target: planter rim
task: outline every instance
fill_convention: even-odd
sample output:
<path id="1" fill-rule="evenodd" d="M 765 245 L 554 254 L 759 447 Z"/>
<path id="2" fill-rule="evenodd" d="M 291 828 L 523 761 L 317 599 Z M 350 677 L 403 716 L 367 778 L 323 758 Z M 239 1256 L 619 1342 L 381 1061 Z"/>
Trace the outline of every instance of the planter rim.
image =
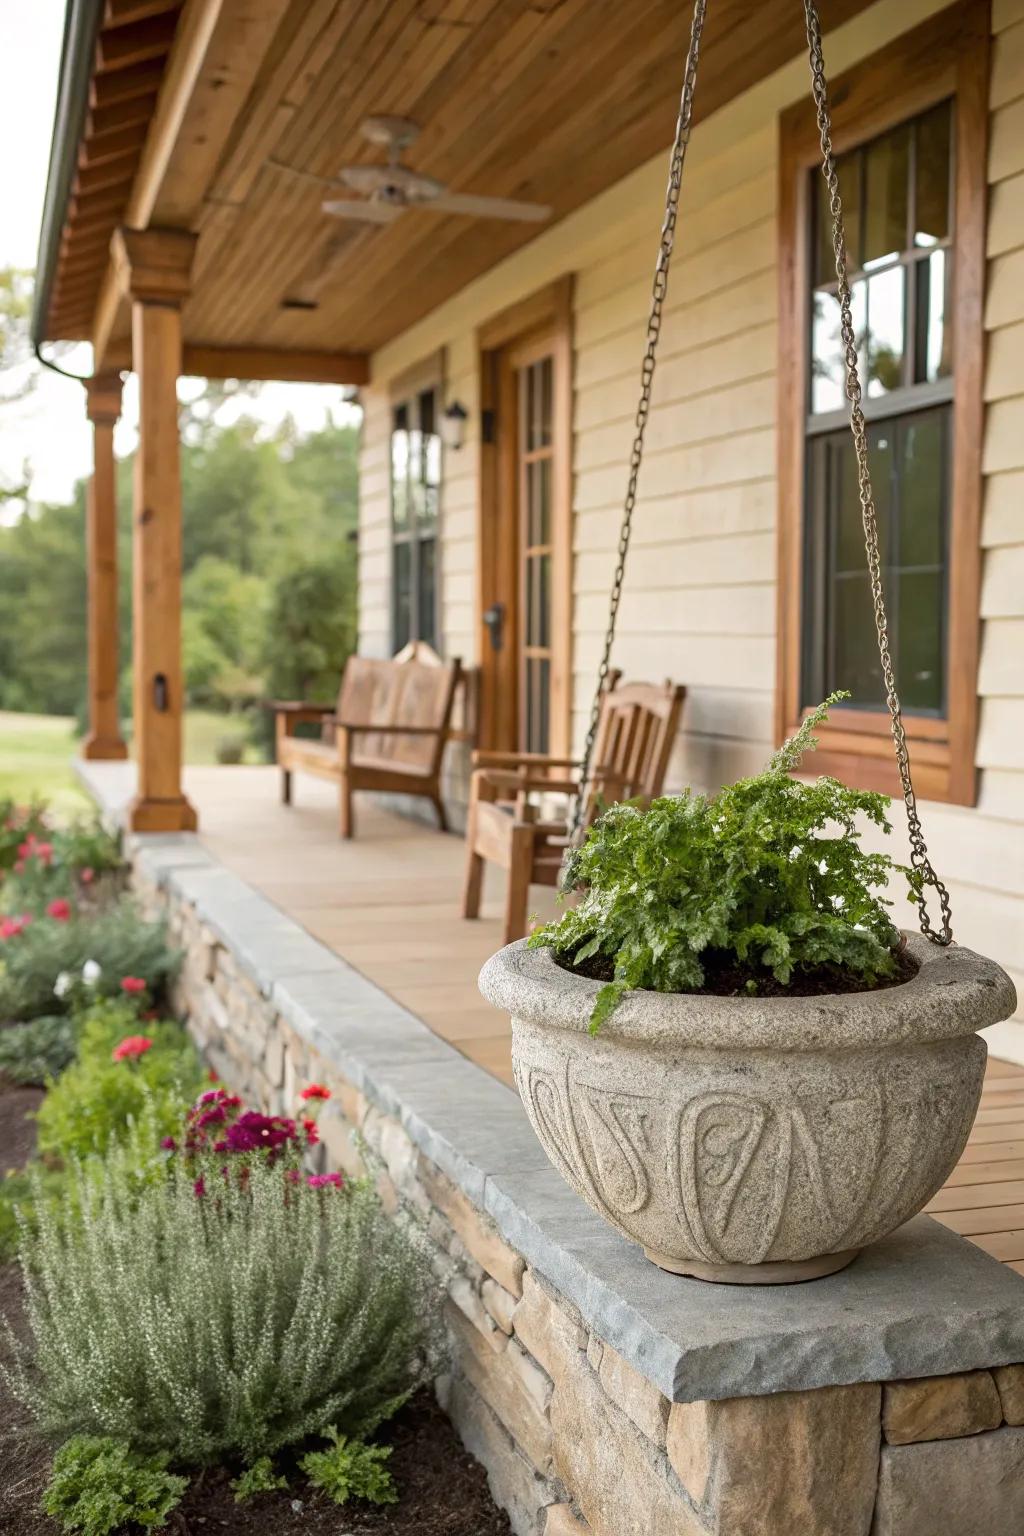
<path id="1" fill-rule="evenodd" d="M 614 1040 L 654 1046 L 692 1046 L 787 1050 L 827 1047 L 833 1049 L 946 1039 L 969 1034 L 1008 1017 L 1017 1005 L 1014 984 L 998 964 L 962 946 L 941 948 L 920 935 L 907 932 L 908 953 L 919 963 L 919 973 L 903 984 L 873 991 L 786 998 L 724 997 L 639 990 L 627 992 L 595 1041 Z M 480 991 L 489 1002 L 520 1020 L 586 1034 L 600 982 L 577 976 L 556 964 L 551 949 L 530 950 L 521 939 L 497 952 L 484 966 L 479 979 Z"/>

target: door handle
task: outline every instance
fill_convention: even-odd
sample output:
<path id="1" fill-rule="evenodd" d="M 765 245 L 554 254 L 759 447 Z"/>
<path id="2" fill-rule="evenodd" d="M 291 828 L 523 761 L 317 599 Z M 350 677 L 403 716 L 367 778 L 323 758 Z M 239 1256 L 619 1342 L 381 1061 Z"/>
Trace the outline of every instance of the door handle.
<path id="1" fill-rule="evenodd" d="M 490 606 L 482 615 L 483 622 L 489 634 L 492 650 L 498 653 L 503 647 L 505 611 L 505 605 L 499 602 Z"/>

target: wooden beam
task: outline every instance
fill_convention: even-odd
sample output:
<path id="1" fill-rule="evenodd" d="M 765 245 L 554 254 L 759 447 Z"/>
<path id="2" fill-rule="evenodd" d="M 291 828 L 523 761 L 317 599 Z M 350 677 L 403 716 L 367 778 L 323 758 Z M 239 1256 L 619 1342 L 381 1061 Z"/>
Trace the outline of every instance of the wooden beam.
<path id="1" fill-rule="evenodd" d="M 106 107 L 91 110 L 86 121 L 85 138 L 91 142 L 132 126 L 148 122 L 152 116 L 156 101 L 156 90 L 143 95 L 134 96 Z"/>
<path id="2" fill-rule="evenodd" d="M 158 92 L 163 79 L 163 67 L 161 62 L 148 62 L 131 69 L 124 69 L 108 73 L 94 75 L 90 88 L 90 109 L 95 110 L 105 110 L 109 107 Z"/>
<path id="3" fill-rule="evenodd" d="M 133 500 L 133 659 L 135 747 L 138 766 L 138 792 L 128 811 L 128 825 L 135 831 L 195 830 L 196 816 L 181 787 L 183 688 L 181 657 L 181 497 L 177 383 L 181 368 L 181 304 L 188 292 L 196 237 L 180 231 L 118 230 L 114 250 L 118 271 L 131 298 L 133 351 L 139 382 L 139 442 L 136 454 Z"/>
<path id="4" fill-rule="evenodd" d="M 186 229 L 193 226 L 225 145 L 281 19 L 281 0 L 186 0 L 125 215 L 125 224 L 145 230 L 151 223 Z M 94 355 L 101 366 L 112 337 L 119 331 L 121 310 L 115 273 L 109 268 L 97 302 L 93 328 Z"/>
<path id="5" fill-rule="evenodd" d="M 122 760 L 128 755 L 120 730 L 118 703 L 119 655 L 116 468 L 113 447 L 113 432 L 120 413 L 122 385 L 118 374 L 97 375 L 85 381 L 87 415 L 93 426 L 94 466 L 88 489 L 86 510 L 88 690 L 89 731 L 80 748 L 82 757 L 91 760 Z"/>
<path id="6" fill-rule="evenodd" d="M 88 197 L 97 192 L 118 190 L 123 199 L 127 199 L 131 188 L 135 167 L 134 154 L 127 158 L 122 155 L 106 164 L 78 168 L 73 185 L 73 196 L 77 198 Z"/>
<path id="7" fill-rule="evenodd" d="M 215 379 L 232 378 L 255 380 L 319 383 L 357 386 L 369 383 L 369 359 L 367 354 L 246 348 L 212 347 L 185 344 L 183 358 L 183 370 L 186 374 Z"/>
<path id="8" fill-rule="evenodd" d="M 106 29 L 132 24 L 162 13 L 180 10 L 181 0 L 107 0 L 102 25 Z"/>
<path id="9" fill-rule="evenodd" d="M 97 42 L 97 68 L 101 74 L 127 69 L 165 56 L 171 47 L 178 21 L 177 12 L 165 12 L 138 22 L 108 30 L 101 30 Z"/>
<path id="10" fill-rule="evenodd" d="M 80 164 L 89 167 L 124 157 L 137 158 L 141 145 L 142 131 L 137 123 L 97 137 L 87 134 L 84 140 L 80 156 Z"/>

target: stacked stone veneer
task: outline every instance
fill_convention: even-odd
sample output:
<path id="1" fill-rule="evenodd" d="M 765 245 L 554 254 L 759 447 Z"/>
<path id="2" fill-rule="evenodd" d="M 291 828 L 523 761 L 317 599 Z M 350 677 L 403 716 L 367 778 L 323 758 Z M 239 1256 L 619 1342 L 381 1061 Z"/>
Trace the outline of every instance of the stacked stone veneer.
<path id="1" fill-rule="evenodd" d="M 852 1380 L 800 1390 L 770 1390 L 765 1371 L 796 1382 L 821 1379 L 814 1308 L 842 1278 L 804 1288 L 793 1315 L 794 1288 L 745 1293 L 664 1277 L 583 1211 L 583 1245 L 621 1244 L 622 1299 L 610 1293 L 609 1280 L 572 1261 L 577 1307 L 527 1255 L 554 1189 L 531 1141 L 519 1139 L 520 1107 L 506 1091 L 411 1020 L 389 1045 L 394 1004 L 211 860 L 193 840 L 152 841 L 136 855 L 135 884 L 148 909 L 163 911 L 186 954 L 178 1001 L 206 1058 L 228 1085 L 268 1111 L 295 1112 L 297 1089 L 314 1079 L 333 1090 L 321 1119 L 321 1162 L 375 1178 L 387 1211 L 425 1232 L 445 1287 L 454 1356 L 438 1393 L 468 1447 L 481 1460 L 518 1536 L 946 1536 L 1019 1536 L 1024 1530 L 1024 1421 L 1024 1366 L 1013 1364 L 900 1381 Z M 864 1357 L 836 1348 L 839 1370 L 863 1372 L 871 1350 L 896 1374 L 906 1340 L 914 1359 L 975 1363 L 1024 1356 L 1009 1340 L 1024 1339 L 1024 1284 L 976 1251 L 926 1221 L 922 1265 L 973 1264 L 963 1316 L 935 1324 L 903 1294 L 897 1327 L 882 1318 Z M 694 1380 L 674 1382 L 671 1401 L 660 1356 L 638 1324 L 636 1309 L 663 1296 L 717 1317 L 720 1338 L 690 1350 Z M 507 1109 L 507 1156 L 538 1196 L 536 1213 L 521 1198 L 503 1233 L 484 1207 L 487 1178 L 472 1156 L 474 1138 L 490 1137 Z M 449 1075 L 428 1117 L 421 1104 L 442 1067 Z M 754 1316 L 766 1344 L 747 1347 L 739 1337 Z M 899 1250 L 895 1269 L 906 1292 L 909 1250 Z M 774 1308 L 779 1316 L 778 1368 L 764 1364 L 775 1348 Z M 757 1395 L 736 1396 L 737 1369 Z M 782 1316 L 797 1316 L 797 1330 L 783 1336 Z M 617 1326 L 594 1323 L 601 1309 Z M 982 1335 L 975 1319 L 996 1319 Z M 504 1195 L 491 1209 L 512 1210 Z"/>

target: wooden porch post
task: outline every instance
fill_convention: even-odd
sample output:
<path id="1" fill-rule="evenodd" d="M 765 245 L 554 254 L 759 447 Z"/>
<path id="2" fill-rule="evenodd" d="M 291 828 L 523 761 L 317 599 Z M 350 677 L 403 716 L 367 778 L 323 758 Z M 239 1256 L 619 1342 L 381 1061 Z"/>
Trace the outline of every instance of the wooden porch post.
<path id="1" fill-rule="evenodd" d="M 87 494 L 86 521 L 88 688 L 88 733 L 81 746 L 81 757 L 93 760 L 120 760 L 128 755 L 120 732 L 118 702 L 119 646 L 116 471 L 113 449 L 113 432 L 120 413 L 122 385 L 119 374 L 99 374 L 85 381 L 87 415 L 93 427 L 94 467 Z"/>
<path id="2" fill-rule="evenodd" d="M 181 367 L 181 304 L 188 294 L 196 237 L 186 231 L 153 229 L 142 231 L 123 228 L 115 233 L 112 249 L 131 301 L 133 366 L 139 378 L 140 439 L 136 456 L 133 501 L 133 617 L 134 749 L 138 767 L 138 791 L 129 811 L 129 826 L 140 832 L 195 830 L 197 818 L 181 787 L 183 690 L 181 660 L 181 498 L 177 382 Z"/>

